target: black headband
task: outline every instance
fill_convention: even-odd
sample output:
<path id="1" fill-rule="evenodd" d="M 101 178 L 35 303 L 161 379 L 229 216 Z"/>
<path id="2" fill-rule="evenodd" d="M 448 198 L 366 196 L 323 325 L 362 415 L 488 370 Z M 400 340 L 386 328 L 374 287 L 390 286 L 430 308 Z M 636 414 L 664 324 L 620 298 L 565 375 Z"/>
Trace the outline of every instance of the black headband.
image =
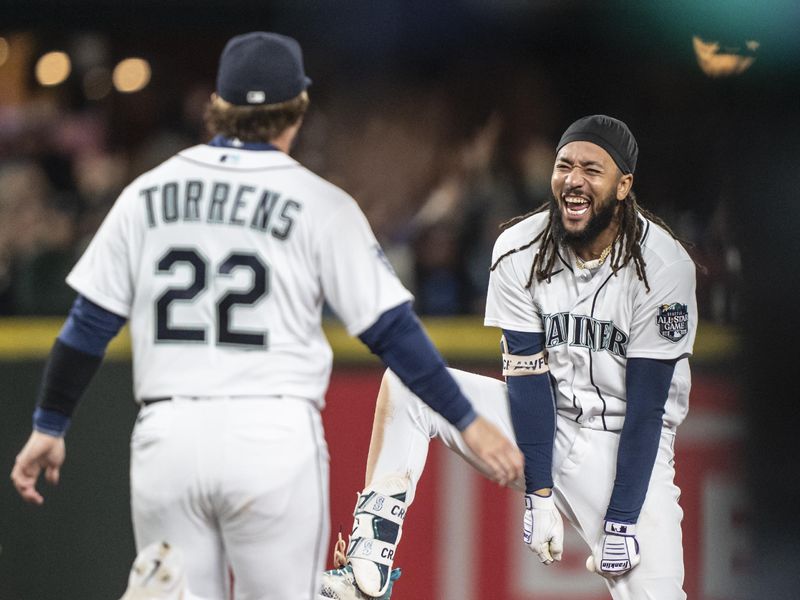
<path id="1" fill-rule="evenodd" d="M 557 152 L 568 143 L 575 141 L 587 141 L 595 144 L 607 151 L 623 174 L 632 174 L 635 170 L 638 154 L 638 148 L 636 140 L 625 123 L 615 118 L 604 115 L 593 115 L 579 119 L 570 125 L 562 136 L 555 151 Z"/>

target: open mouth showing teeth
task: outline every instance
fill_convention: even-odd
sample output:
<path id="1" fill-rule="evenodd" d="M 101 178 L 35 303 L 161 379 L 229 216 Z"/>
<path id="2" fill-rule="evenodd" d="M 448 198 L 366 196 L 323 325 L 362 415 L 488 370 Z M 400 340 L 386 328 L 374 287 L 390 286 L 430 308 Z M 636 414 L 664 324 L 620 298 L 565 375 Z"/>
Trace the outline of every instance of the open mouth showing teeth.
<path id="1" fill-rule="evenodd" d="M 564 200 L 566 211 L 569 215 L 578 216 L 585 214 L 588 210 L 591 202 L 587 199 L 579 196 L 565 196 Z"/>

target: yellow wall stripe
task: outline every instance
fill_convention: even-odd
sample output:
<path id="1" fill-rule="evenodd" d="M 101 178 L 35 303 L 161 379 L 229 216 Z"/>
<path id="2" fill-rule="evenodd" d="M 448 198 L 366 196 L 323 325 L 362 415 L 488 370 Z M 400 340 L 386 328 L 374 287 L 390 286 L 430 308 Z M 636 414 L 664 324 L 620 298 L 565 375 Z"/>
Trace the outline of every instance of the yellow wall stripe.
<path id="1" fill-rule="evenodd" d="M 499 361 L 499 329 L 483 327 L 480 317 L 425 318 L 423 322 L 435 344 L 449 361 Z M 48 318 L 0 318 L 0 360 L 21 360 L 42 358 L 46 356 L 63 322 L 63 317 Z M 695 345 L 695 359 L 705 361 L 724 360 L 734 356 L 738 346 L 738 336 L 732 328 L 701 321 Z M 331 344 L 337 361 L 358 363 L 376 360 L 358 340 L 350 337 L 338 322 L 330 321 L 324 324 L 325 332 Z M 126 327 L 110 346 L 106 356 L 111 359 L 127 359 L 130 355 L 130 336 Z"/>

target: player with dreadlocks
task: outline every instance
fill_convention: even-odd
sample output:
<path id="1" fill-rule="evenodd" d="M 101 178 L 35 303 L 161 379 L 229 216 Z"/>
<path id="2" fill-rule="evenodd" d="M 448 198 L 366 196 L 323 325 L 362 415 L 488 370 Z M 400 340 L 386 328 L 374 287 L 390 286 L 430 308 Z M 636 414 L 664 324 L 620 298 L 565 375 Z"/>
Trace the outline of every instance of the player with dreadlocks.
<path id="1" fill-rule="evenodd" d="M 478 410 L 515 440 L 525 457 L 524 478 L 509 485 L 524 492 L 523 539 L 545 565 L 560 560 L 563 546 L 562 512 L 591 548 L 586 568 L 603 576 L 614 600 L 684 600 L 680 494 L 674 483 L 674 432 L 687 413 L 690 382 L 689 364 L 697 323 L 694 263 L 669 227 L 638 205 L 631 187 L 639 149 L 628 127 L 617 119 L 597 114 L 573 122 L 559 141 L 551 181 L 553 200 L 507 224 L 494 247 L 484 324 L 502 329 L 503 381 L 453 370 L 456 381 Z M 379 391 L 364 489 L 356 503 L 355 520 L 346 555 L 335 562 L 342 568 L 326 574 L 323 597 L 344 599 L 383 595 L 390 585 L 392 562 L 404 520 L 423 469 L 430 439 L 435 436 L 485 474 L 490 471 L 469 450 L 456 429 L 428 408 L 389 371 Z M 344 591 L 348 582 L 359 587 L 351 595 Z"/>
<path id="2" fill-rule="evenodd" d="M 504 230 L 538 213 L 549 211 L 550 220 L 544 230 L 528 243 L 503 254 L 494 261 L 490 271 L 495 270 L 500 261 L 511 254 L 529 248 L 541 240 L 540 249 L 535 255 L 525 287 L 530 288 L 535 277 L 538 281 L 550 281 L 553 273 L 559 245 L 580 242 L 578 238 L 589 239 L 608 227 L 614 218 L 618 218 L 618 231 L 609 251 L 611 271 L 615 274 L 633 260 L 637 275 L 649 292 L 649 286 L 640 241 L 643 231 L 643 222 L 637 215 L 656 224 L 675 238 L 682 242 L 662 219 L 638 204 L 634 193 L 631 189 L 617 207 L 612 202 L 601 208 L 580 236 L 569 237 L 562 223 L 557 201 L 553 197 L 533 211 L 511 219 L 500 226 Z"/>

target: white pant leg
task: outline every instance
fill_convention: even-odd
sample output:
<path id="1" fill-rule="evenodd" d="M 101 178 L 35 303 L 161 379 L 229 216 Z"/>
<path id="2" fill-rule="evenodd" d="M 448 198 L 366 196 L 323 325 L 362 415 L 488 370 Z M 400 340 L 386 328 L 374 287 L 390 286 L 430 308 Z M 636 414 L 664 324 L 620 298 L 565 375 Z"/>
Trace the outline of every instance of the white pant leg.
<path id="1" fill-rule="evenodd" d="M 637 537 L 642 549 L 642 562 L 626 576 L 608 585 L 614 600 L 684 600 L 686 596 L 682 589 L 684 574 L 681 523 L 683 513 L 678 503 L 679 490 L 674 483 L 672 433 L 664 430 L 643 509 L 637 527 Z M 558 416 L 554 453 L 554 471 L 556 502 L 559 509 L 573 524 L 590 549 L 583 549 L 587 557 L 602 534 L 603 521 L 614 484 L 619 434 L 582 428 L 566 418 Z M 387 372 L 391 410 L 383 431 L 384 441 L 377 458 L 373 481 L 384 475 L 407 473 L 411 481 L 411 499 L 424 467 L 430 438 L 436 437 L 486 476 L 489 470 L 470 452 L 457 429 L 429 408 L 402 384 L 392 372 Z M 451 373 L 478 413 L 488 419 L 513 441 L 514 437 L 504 381 L 451 369 Z M 524 491 L 524 483 L 521 479 L 510 486 Z M 566 549 L 573 553 L 582 549 Z"/>
<path id="2" fill-rule="evenodd" d="M 198 462 L 193 432 L 197 419 L 192 419 L 183 406 L 169 400 L 145 407 L 140 412 L 131 438 L 131 494 L 132 516 L 137 552 L 154 542 L 165 541 L 181 549 L 185 559 L 188 587 L 191 592 L 206 598 L 222 599 L 227 597 L 227 570 L 222 543 L 210 503 L 203 501 L 200 492 L 204 483 L 203 466 Z"/>
<path id="3" fill-rule="evenodd" d="M 199 400 L 177 399 L 143 408 L 143 421 L 136 426 L 132 442 L 131 488 L 137 546 L 164 539 L 180 547 L 186 558 L 188 587 L 194 594 L 217 600 L 226 598 L 228 563 L 233 570 L 236 600 L 310 600 L 315 597 L 324 563 L 325 546 L 329 533 L 328 480 L 328 455 L 318 411 L 305 400 L 284 398 L 221 398 Z"/>
<path id="4" fill-rule="evenodd" d="M 465 443 L 459 431 L 445 419 L 431 409 L 401 383 L 395 374 L 388 370 L 385 376 L 388 387 L 389 414 L 383 425 L 383 441 L 377 456 L 372 477 L 373 482 L 390 475 L 406 474 L 411 482 L 407 501 L 409 505 L 413 500 L 416 487 L 425 465 L 430 439 L 437 437 L 449 448 L 458 454 L 482 473 L 488 476 L 489 468 L 474 455 Z M 448 369 L 464 393 L 469 398 L 477 412 L 495 425 L 510 439 L 514 438 L 509 412 L 505 383 L 496 379 L 453 369 Z M 518 480 L 512 487 L 524 489 L 524 483 Z"/>
<path id="5" fill-rule="evenodd" d="M 663 431 L 656 461 L 645 501 L 637 526 L 637 536 L 641 550 L 641 563 L 626 575 L 608 583 L 613 600 L 684 600 L 686 596 L 682 589 L 684 575 L 681 524 L 683 513 L 678 503 L 679 490 L 674 483 L 673 448 L 674 433 Z M 554 477 L 557 495 L 557 504 L 587 543 L 587 557 L 602 535 L 603 521 L 613 488 L 620 433 L 594 430 L 583 428 L 563 417 L 558 417 L 556 443 L 554 455 Z"/>
<path id="6" fill-rule="evenodd" d="M 329 534 L 329 460 L 319 411 L 309 403 L 298 399 L 283 398 L 271 400 L 232 400 L 253 404 L 245 410 L 236 411 L 229 416 L 231 425 L 224 450 L 226 454 L 218 519 L 227 554 L 234 573 L 234 597 L 238 600 L 316 600 L 321 583 Z"/>

